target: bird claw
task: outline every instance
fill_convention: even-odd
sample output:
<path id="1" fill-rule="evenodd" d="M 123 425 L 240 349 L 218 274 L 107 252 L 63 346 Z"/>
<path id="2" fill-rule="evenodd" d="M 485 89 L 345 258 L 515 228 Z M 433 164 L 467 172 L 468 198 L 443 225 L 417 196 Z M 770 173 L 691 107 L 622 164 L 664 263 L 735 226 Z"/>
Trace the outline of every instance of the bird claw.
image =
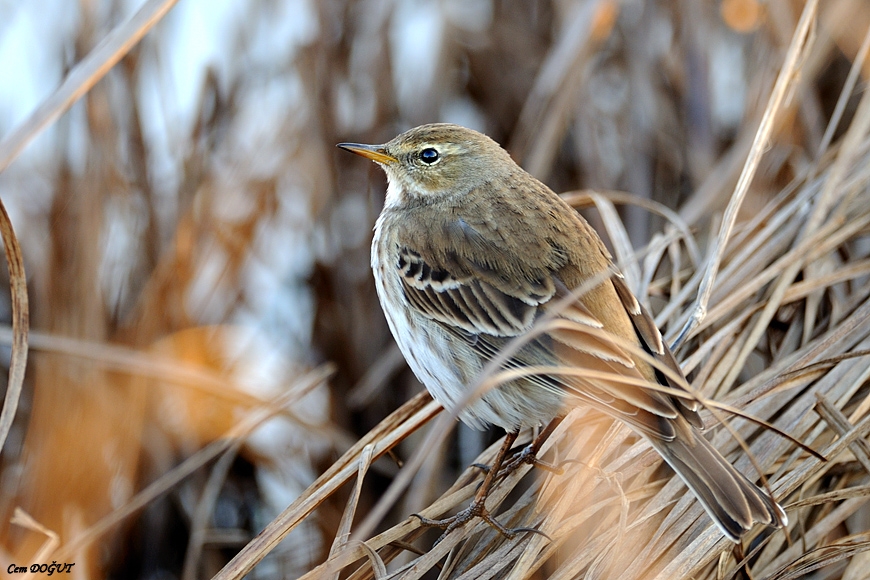
<path id="1" fill-rule="evenodd" d="M 503 479 L 524 464 L 528 464 L 546 471 L 555 475 L 561 475 L 565 473 L 562 467 L 566 462 L 558 465 L 538 459 L 537 454 L 539 450 L 533 443 L 525 447 L 514 456 L 502 469 L 498 475 L 499 479 Z"/>
<path id="2" fill-rule="evenodd" d="M 495 477 L 495 481 L 502 481 L 525 463 L 534 467 L 555 475 L 564 475 L 564 470 L 562 466 L 577 460 L 568 460 L 557 465 L 537 458 L 538 449 L 532 444 L 525 447 L 514 455 L 509 462 L 500 469 Z M 474 463 L 469 466 L 477 468 L 486 473 L 490 472 L 491 466 L 480 463 Z"/>
<path id="3" fill-rule="evenodd" d="M 507 528 L 496 520 L 485 507 L 482 502 L 475 501 L 467 508 L 450 517 L 442 519 L 430 519 L 416 513 L 410 515 L 417 518 L 422 526 L 442 528 L 444 531 L 434 543 L 433 547 L 438 545 L 442 541 L 454 530 L 463 526 L 475 518 L 479 517 L 506 538 L 511 540 L 521 533 L 537 533 L 552 541 L 551 537 L 542 531 L 529 527 Z"/>
<path id="4" fill-rule="evenodd" d="M 444 519 L 431 519 L 415 513 L 410 516 L 418 518 L 422 526 L 431 527 L 435 527 L 445 530 L 434 543 L 433 548 L 443 540 L 454 530 L 463 526 L 476 517 L 481 517 L 491 525 L 495 523 L 494 527 L 500 531 L 504 528 L 494 520 L 489 514 L 482 502 L 473 501 L 469 506 L 455 515 Z"/>
<path id="5" fill-rule="evenodd" d="M 507 528 L 494 519 L 485 506 L 485 502 L 496 482 L 506 477 L 524 463 L 528 463 L 556 473 L 562 473 L 562 469 L 537 459 L 536 455 L 542 444 L 559 423 L 561 419 L 557 418 L 550 422 L 534 441 L 517 454 L 504 466 L 504 461 L 518 435 L 518 431 L 508 432 L 491 466 L 477 464 L 473 465 L 483 470 L 486 474 L 478 489 L 472 502 L 467 508 L 448 518 L 438 520 L 426 518 L 419 514 L 412 514 L 412 516 L 418 518 L 422 526 L 436 527 L 445 530 L 435 543 L 435 546 L 454 530 L 479 517 L 509 540 L 515 538 L 517 534 L 525 532 L 539 533 L 550 539 L 546 534 L 532 528 Z"/>

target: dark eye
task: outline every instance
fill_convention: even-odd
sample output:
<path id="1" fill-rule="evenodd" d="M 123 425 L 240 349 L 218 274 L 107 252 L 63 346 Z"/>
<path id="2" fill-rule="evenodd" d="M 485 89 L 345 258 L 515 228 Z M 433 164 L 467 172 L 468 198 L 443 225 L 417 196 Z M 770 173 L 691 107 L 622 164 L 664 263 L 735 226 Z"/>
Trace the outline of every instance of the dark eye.
<path id="1" fill-rule="evenodd" d="M 439 154 L 437 150 L 431 147 L 424 149 L 420 152 L 420 160 L 424 163 L 428 165 L 433 164 L 439 160 Z"/>

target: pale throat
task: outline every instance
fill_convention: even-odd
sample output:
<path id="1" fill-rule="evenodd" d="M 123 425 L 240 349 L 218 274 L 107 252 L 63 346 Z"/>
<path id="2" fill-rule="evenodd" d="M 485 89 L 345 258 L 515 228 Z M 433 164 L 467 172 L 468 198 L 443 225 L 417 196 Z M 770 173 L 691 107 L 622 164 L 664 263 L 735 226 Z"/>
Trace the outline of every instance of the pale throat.
<path id="1" fill-rule="evenodd" d="M 414 199 L 428 197 L 429 193 L 422 190 L 408 179 L 404 179 L 386 170 L 388 183 L 384 205 L 385 208 L 393 208 L 405 206 Z"/>
<path id="2" fill-rule="evenodd" d="M 397 179 L 388 174 L 388 185 L 385 198 L 384 207 L 396 207 L 402 205 L 403 201 L 403 197 L 402 188 Z"/>

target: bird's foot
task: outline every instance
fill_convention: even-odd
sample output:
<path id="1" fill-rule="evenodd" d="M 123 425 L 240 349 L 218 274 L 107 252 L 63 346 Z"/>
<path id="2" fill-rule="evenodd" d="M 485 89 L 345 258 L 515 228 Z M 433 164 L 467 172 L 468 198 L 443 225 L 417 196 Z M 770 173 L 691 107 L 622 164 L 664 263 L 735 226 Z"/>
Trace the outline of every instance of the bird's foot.
<path id="1" fill-rule="evenodd" d="M 503 536 L 508 539 L 514 539 L 519 533 L 536 533 L 542 535 L 552 541 L 548 535 L 534 528 L 524 527 L 508 528 L 497 521 L 485 507 L 485 498 L 481 500 L 475 500 L 466 508 L 453 516 L 442 519 L 431 519 L 415 513 L 410 515 L 417 518 L 423 526 L 440 528 L 444 530 L 440 537 L 434 542 L 433 547 L 437 545 L 453 531 L 463 526 L 474 519 L 479 517 Z"/>
<path id="2" fill-rule="evenodd" d="M 536 440 L 513 455 L 500 469 L 495 478 L 496 481 L 501 481 L 511 474 L 524 464 L 530 465 L 556 475 L 563 475 L 564 471 L 563 466 L 572 463 L 576 463 L 576 460 L 569 460 L 556 464 L 545 461 L 537 457 L 542 441 Z M 489 473 L 491 466 L 480 463 L 474 463 L 470 466 L 481 470 L 485 473 Z"/>
<path id="3" fill-rule="evenodd" d="M 509 462 L 502 467 L 498 473 L 497 480 L 501 480 L 508 476 L 523 464 L 528 464 L 554 474 L 559 475 L 564 473 L 561 464 L 557 465 L 540 459 L 536 456 L 537 450 L 532 447 L 532 445 L 528 445 L 512 457 Z M 491 466 L 481 463 L 474 463 L 469 465 L 486 473 L 490 472 Z"/>
<path id="4" fill-rule="evenodd" d="M 444 530 L 440 537 L 436 540 L 433 546 L 438 544 L 453 531 L 458 528 L 462 527 L 467 523 L 477 517 L 481 517 L 501 533 L 511 538 L 510 532 L 495 520 L 489 513 L 485 506 L 485 498 L 481 501 L 475 500 L 466 508 L 454 515 L 450 517 L 442 519 L 431 519 L 415 513 L 410 515 L 419 519 L 421 525 L 429 527 L 436 527 Z"/>
<path id="5" fill-rule="evenodd" d="M 514 455 L 503 467 L 497 477 L 502 480 L 524 464 L 530 465 L 556 475 L 561 475 L 565 472 L 561 466 L 543 460 L 537 457 L 540 446 L 533 442 Z"/>

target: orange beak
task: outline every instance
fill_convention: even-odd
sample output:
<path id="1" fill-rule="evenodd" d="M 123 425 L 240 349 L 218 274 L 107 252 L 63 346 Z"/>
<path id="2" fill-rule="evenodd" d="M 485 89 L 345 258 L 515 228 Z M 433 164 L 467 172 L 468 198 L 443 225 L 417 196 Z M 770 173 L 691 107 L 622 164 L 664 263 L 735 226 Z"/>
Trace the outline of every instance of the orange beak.
<path id="1" fill-rule="evenodd" d="M 384 164 L 395 163 L 397 159 L 386 153 L 384 149 L 383 145 L 371 145 L 351 143 L 338 143 L 337 147 L 351 152 L 360 155 L 378 163 Z"/>

